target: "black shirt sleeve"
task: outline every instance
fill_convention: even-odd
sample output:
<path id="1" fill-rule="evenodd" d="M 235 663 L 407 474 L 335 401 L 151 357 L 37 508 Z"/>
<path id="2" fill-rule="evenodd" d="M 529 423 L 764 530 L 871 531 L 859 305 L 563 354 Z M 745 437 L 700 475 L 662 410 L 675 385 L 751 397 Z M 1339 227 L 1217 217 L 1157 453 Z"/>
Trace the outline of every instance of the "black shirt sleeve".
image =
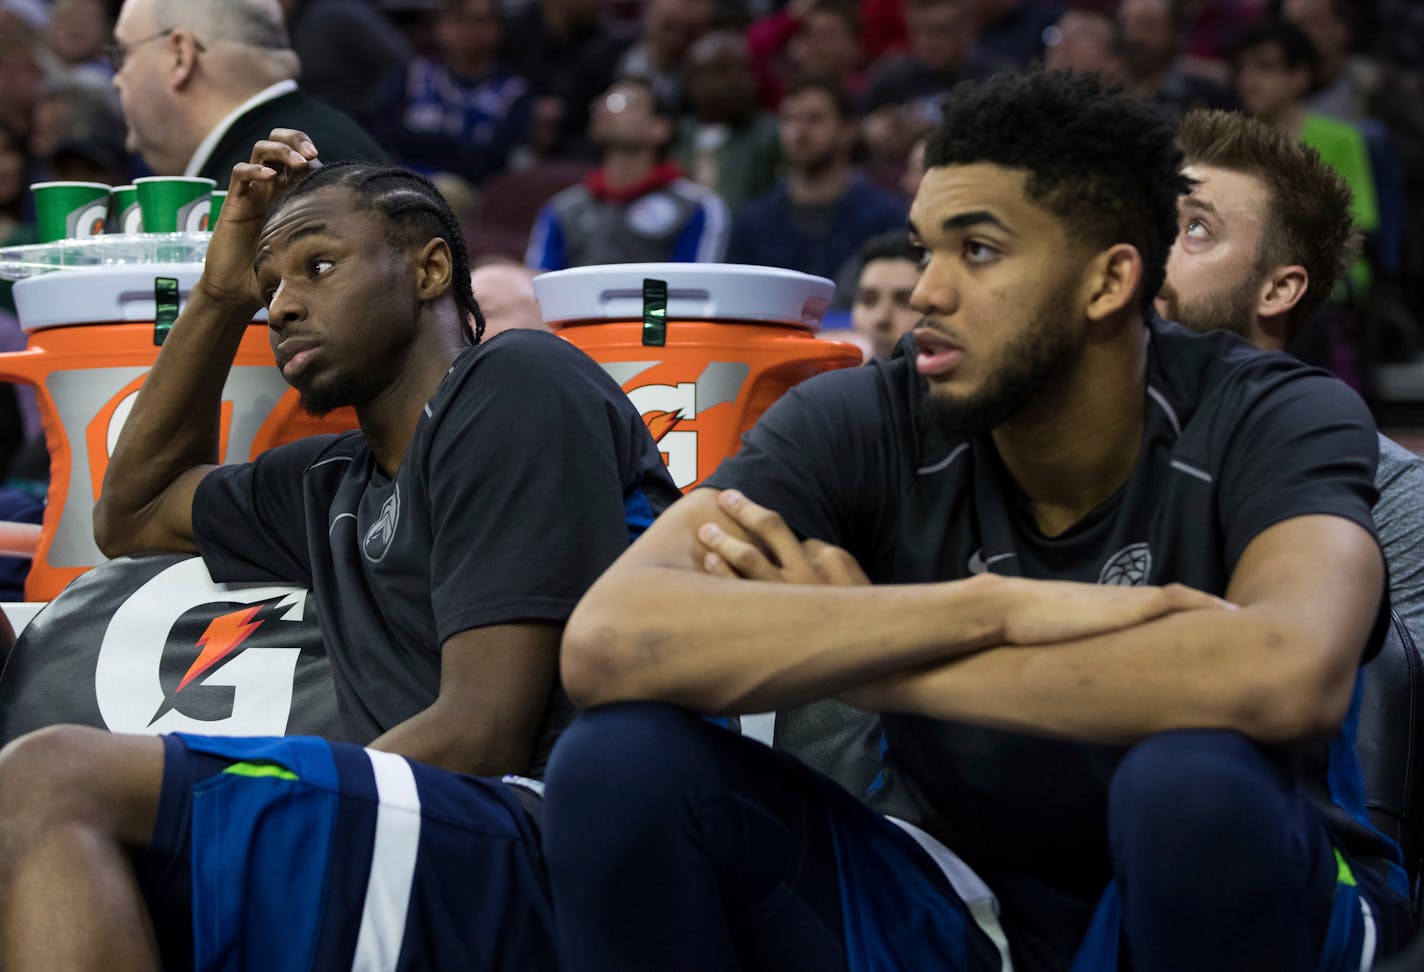
<path id="1" fill-rule="evenodd" d="M 338 437 L 314 436 L 268 450 L 251 463 L 220 466 L 200 482 L 194 498 L 192 519 L 196 543 L 214 579 L 221 582 L 281 581 L 310 587 L 312 582 L 304 494 L 304 473 Z"/>
<path id="2" fill-rule="evenodd" d="M 431 594 L 438 637 L 442 642 L 462 630 L 518 620 L 564 621 L 581 595 L 629 544 L 629 511 L 661 508 L 660 498 L 640 495 L 651 469 L 653 491 L 672 489 L 656 450 L 639 416 L 619 387 L 587 356 L 563 340 L 536 332 L 510 331 L 495 337 L 460 379 L 473 387 L 451 395 L 435 416 L 429 451 L 422 464 L 429 491 L 432 517 Z"/>
<path id="3" fill-rule="evenodd" d="M 1287 381 L 1268 375 L 1239 382 L 1232 393 L 1251 403 L 1235 427 L 1220 429 L 1223 454 L 1219 497 L 1228 569 L 1232 571 L 1249 541 L 1274 524 L 1302 515 L 1326 514 L 1344 517 L 1375 533 L 1371 510 L 1377 496 L 1374 477 L 1378 454 L 1378 437 L 1366 405 L 1346 385 L 1323 373 L 1298 373 Z"/>
<path id="4" fill-rule="evenodd" d="M 876 366 L 819 375 L 791 389 L 744 435 L 739 453 L 725 460 L 703 485 L 719 489 L 738 488 L 755 502 L 776 511 L 800 537 L 819 539 L 845 548 L 860 559 L 870 554 L 874 536 L 884 534 L 882 519 L 894 505 L 894 486 L 873 476 L 873 471 L 894 470 L 897 464 L 885 454 L 897 446 L 898 437 Z"/>

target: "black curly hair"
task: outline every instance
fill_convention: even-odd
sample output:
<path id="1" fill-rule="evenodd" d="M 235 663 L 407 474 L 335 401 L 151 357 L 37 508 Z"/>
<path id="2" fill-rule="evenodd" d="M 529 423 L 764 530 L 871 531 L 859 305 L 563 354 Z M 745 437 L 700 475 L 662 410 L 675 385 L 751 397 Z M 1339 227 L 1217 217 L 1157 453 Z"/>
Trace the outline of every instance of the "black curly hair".
<path id="1" fill-rule="evenodd" d="M 475 320 L 475 328 L 462 327 L 461 332 L 468 344 L 479 345 L 485 330 L 485 320 L 473 293 L 468 254 L 459 222 L 444 197 L 430 180 L 406 169 L 358 161 L 339 161 L 304 171 L 274 201 L 270 211 L 275 212 L 291 200 L 323 188 L 336 187 L 352 191 L 365 207 L 381 215 L 387 224 L 387 243 L 396 248 L 422 245 L 435 236 L 445 240 L 452 253 L 452 290 L 457 304 L 467 317 Z"/>
<path id="2" fill-rule="evenodd" d="M 1140 300 L 1143 316 L 1150 316 L 1152 301 L 1164 282 L 1167 256 L 1177 232 L 1178 197 L 1190 190 L 1191 181 L 1181 174 L 1182 156 L 1175 144 L 1173 124 L 1150 104 L 1132 99 L 1094 77 L 1036 70 L 1020 74 L 1005 74 L 955 87 L 945 101 L 942 124 L 927 140 L 925 168 L 985 163 L 1028 172 L 1027 198 L 1059 219 L 1072 241 L 1101 249 L 1123 242 L 1135 246 L 1144 261 Z"/>

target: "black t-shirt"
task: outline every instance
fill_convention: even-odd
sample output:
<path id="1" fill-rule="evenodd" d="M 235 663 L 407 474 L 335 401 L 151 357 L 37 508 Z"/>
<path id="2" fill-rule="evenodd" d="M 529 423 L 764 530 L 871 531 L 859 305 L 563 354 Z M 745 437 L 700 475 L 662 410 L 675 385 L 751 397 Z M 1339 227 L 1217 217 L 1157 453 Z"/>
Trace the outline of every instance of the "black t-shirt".
<path id="1" fill-rule="evenodd" d="M 1231 334 L 1194 335 L 1171 323 L 1152 322 L 1143 447 L 1130 478 L 1115 495 L 1063 534 L 1048 539 L 1039 533 L 987 436 L 970 441 L 948 441 L 916 420 L 926 384 L 915 372 L 913 342 L 903 343 L 893 360 L 809 380 L 775 404 L 706 485 L 739 488 L 755 501 L 780 511 L 796 532 L 844 547 L 858 559 L 873 583 L 908 583 L 960 579 L 985 570 L 1028 577 L 1131 584 L 1179 582 L 1221 595 L 1244 548 L 1265 528 L 1307 513 L 1340 515 L 1371 531 L 1377 440 L 1369 414 L 1355 394 L 1331 377 L 1279 354 L 1261 354 Z M 1105 789 L 1123 751 L 904 715 L 884 716 L 888 766 L 916 792 L 923 824 L 983 872 L 1030 874 L 1071 892 L 1094 896 L 1108 877 Z M 1297 765 L 1324 766 L 1324 756 Z M 1309 781 L 1324 795 L 1324 777 Z"/>
<path id="2" fill-rule="evenodd" d="M 648 523 L 679 495 L 637 410 L 598 365 L 568 342 L 537 331 L 509 331 L 460 356 L 426 406 L 409 449 L 393 479 L 380 471 L 360 432 L 314 437 L 272 449 L 250 464 L 222 467 L 204 479 L 194 500 L 194 537 L 215 579 L 226 581 L 288 581 L 312 587 L 334 670 L 342 726 L 349 739 L 366 742 L 428 707 L 439 693 L 441 644 L 464 630 L 523 620 L 564 621 L 586 589 Z M 568 720 L 567 702 L 551 705 L 551 732 Z M 553 736 L 546 732 L 535 760 L 541 766 Z"/>

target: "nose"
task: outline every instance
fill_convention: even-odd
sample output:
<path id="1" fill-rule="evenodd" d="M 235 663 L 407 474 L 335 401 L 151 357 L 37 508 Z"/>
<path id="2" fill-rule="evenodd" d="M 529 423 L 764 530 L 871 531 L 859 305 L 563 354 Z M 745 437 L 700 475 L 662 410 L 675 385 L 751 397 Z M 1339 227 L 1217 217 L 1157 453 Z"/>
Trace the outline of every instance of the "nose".
<path id="1" fill-rule="evenodd" d="M 952 313 L 957 309 L 958 299 L 957 287 L 950 272 L 944 265 L 950 261 L 932 256 L 920 275 L 910 296 L 909 306 L 920 315 L 938 314 L 943 315 Z"/>
<path id="2" fill-rule="evenodd" d="M 288 281 L 284 279 L 278 286 L 268 304 L 268 326 L 281 331 L 289 324 L 305 318 L 305 308 L 297 293 L 289 285 Z"/>

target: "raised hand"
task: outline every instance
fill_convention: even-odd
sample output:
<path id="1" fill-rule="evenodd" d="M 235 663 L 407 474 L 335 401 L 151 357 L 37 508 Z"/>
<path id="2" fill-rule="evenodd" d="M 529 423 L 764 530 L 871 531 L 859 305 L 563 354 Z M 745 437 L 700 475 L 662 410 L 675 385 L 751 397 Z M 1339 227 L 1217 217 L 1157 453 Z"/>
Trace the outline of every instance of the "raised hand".
<path id="1" fill-rule="evenodd" d="M 317 148 L 305 133 L 290 129 L 273 129 L 268 138 L 255 143 L 249 162 L 234 165 L 222 214 L 209 245 L 200 286 L 213 298 L 256 308 L 262 305 L 252 268 L 260 234 L 270 212 L 272 201 L 296 173 L 319 166 Z"/>

